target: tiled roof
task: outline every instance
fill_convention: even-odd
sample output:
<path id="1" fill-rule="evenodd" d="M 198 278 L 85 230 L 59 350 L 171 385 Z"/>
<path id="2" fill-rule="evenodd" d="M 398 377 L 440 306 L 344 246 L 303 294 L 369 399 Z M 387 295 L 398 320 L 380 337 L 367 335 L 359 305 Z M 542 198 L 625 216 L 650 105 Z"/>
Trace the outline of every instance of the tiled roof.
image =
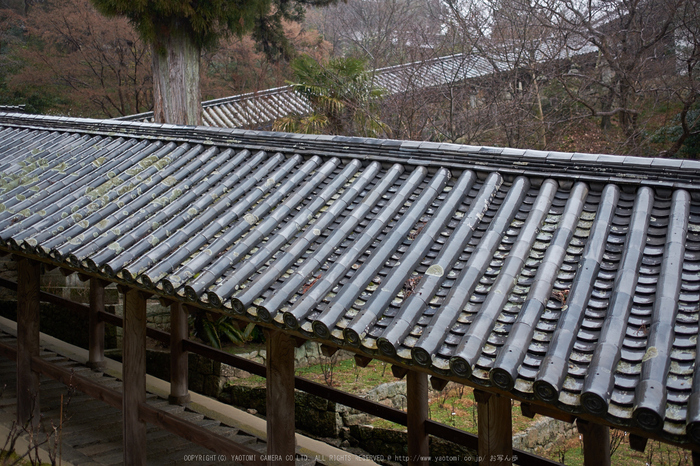
<path id="1" fill-rule="evenodd" d="M 257 92 L 254 92 L 203 102 L 202 122 L 204 126 L 231 128 L 267 128 L 277 119 L 294 114 L 305 114 L 311 112 L 311 106 L 307 99 L 294 91 L 292 86 L 285 86 Z M 386 90 L 387 94 L 395 94 L 412 90 L 434 87 L 488 74 L 493 71 L 493 67 L 484 59 L 462 54 L 457 54 L 429 60 L 376 69 L 374 73 L 376 85 Z M 153 111 L 119 118 L 124 121 L 153 121 Z"/>
<path id="2" fill-rule="evenodd" d="M 700 443 L 700 370 L 695 372 L 700 309 L 700 161 L 529 151 L 430 143 L 291 134 L 0 114 L 0 248 L 213 310 L 226 312 L 305 337 L 472 385 L 506 390 L 519 400 L 536 400 L 563 411 L 601 417 L 619 427 L 635 426 L 672 441 Z"/>

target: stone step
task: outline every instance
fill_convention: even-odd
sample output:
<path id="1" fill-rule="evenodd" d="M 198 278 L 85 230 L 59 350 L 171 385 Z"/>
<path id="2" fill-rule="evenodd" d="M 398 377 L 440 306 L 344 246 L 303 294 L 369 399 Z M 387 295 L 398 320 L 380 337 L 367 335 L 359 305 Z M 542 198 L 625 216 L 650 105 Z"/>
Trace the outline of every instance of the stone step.
<path id="1" fill-rule="evenodd" d="M 185 407 L 181 405 L 171 404 L 166 400 L 159 398 L 154 399 L 146 401 L 148 405 L 154 408 L 173 414 L 179 413 L 185 411 Z"/>
<path id="2" fill-rule="evenodd" d="M 202 418 L 204 419 L 195 422 L 198 426 L 207 428 L 208 429 L 219 426 L 220 422 L 214 419 L 209 418 L 207 417 Z"/>
<path id="3" fill-rule="evenodd" d="M 115 466 L 120 465 L 124 463 L 124 454 L 121 449 L 118 451 L 113 451 L 95 455 L 93 456 L 93 460 L 99 464 L 105 466 Z"/>
<path id="4" fill-rule="evenodd" d="M 123 386 L 122 382 L 117 380 L 102 376 L 102 377 L 94 379 L 93 381 L 105 387 L 121 393 Z"/>
<path id="5" fill-rule="evenodd" d="M 62 459 L 81 466 L 123 465 L 124 457 L 122 441 L 123 431 L 121 410 L 110 406 L 81 393 L 73 391 L 61 382 L 42 376 L 40 380 L 40 404 L 42 411 L 42 423 L 48 427 L 58 422 L 62 395 L 64 420 L 61 430 Z M 206 465 L 237 464 L 230 461 L 225 462 L 217 461 L 219 455 L 154 426 L 147 424 L 147 464 L 160 465 L 171 464 Z M 236 428 L 223 425 L 218 421 L 180 405 L 173 405 L 149 392 L 145 400 L 150 406 L 186 420 L 248 447 L 261 454 L 267 453 L 267 446 L 265 442 Z M 12 422 L 16 416 L 16 362 L 0 357 L 0 422 Z M 76 374 L 101 385 L 118 391 L 122 391 L 122 383 L 119 379 L 94 370 L 49 351 L 42 351 L 41 355 L 46 361 L 72 371 Z M 311 459 L 299 457 L 299 466 L 316 466 Z M 5 334 L 0 334 L 0 339 L 11 344 L 16 340 Z M 214 461 L 198 461 L 191 455 L 200 455 Z"/>
<path id="6" fill-rule="evenodd" d="M 108 442 L 122 439 L 122 419 L 120 414 L 116 416 L 111 414 L 93 422 L 88 424 L 84 423 L 72 425 L 70 419 L 64 423 L 63 433 L 66 439 L 73 447 L 77 448 L 91 444 L 97 441 L 104 440 Z"/>
<path id="7" fill-rule="evenodd" d="M 3 373 L 7 373 L 11 370 L 15 369 L 16 367 L 16 363 L 7 359 L 3 358 L 0 358 L 0 369 Z"/>
<path id="8" fill-rule="evenodd" d="M 230 464 L 222 461 L 216 461 L 220 456 L 213 452 L 202 447 L 192 449 L 178 448 L 177 446 L 167 451 L 158 454 L 158 460 L 163 462 L 166 464 L 173 464 L 177 465 L 182 464 L 195 464 L 199 465 L 220 464 Z M 197 455 L 201 455 L 201 458 L 210 460 L 208 461 L 197 461 Z M 147 458 L 151 457 L 150 453 Z"/>
<path id="9" fill-rule="evenodd" d="M 67 416 L 75 416 L 82 415 L 86 413 L 93 414 L 96 410 L 100 410 L 104 407 L 104 403 L 98 400 L 93 399 L 88 397 L 84 398 L 76 398 L 71 399 L 69 404 L 63 409 Z"/>
<path id="10" fill-rule="evenodd" d="M 188 455 L 193 449 L 189 448 L 190 444 L 189 442 L 173 434 L 168 435 L 156 440 L 151 440 L 149 439 L 147 447 L 147 456 L 157 457 L 165 459 L 167 455 L 175 451 L 179 452 L 179 456 L 182 456 L 182 451 L 187 450 Z"/>

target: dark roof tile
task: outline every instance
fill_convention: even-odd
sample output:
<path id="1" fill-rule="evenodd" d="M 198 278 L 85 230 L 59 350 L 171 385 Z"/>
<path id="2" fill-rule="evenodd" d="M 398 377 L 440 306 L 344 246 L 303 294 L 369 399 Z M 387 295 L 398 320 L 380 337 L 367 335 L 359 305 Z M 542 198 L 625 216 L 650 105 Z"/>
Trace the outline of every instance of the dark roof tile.
<path id="1" fill-rule="evenodd" d="M 462 146 L 450 144 L 298 135 L 0 114 L 0 249 L 133 286 L 199 307 L 224 311 L 318 341 L 348 347 L 368 357 L 378 356 L 398 364 L 416 364 L 435 375 L 486 387 L 494 384 L 522 399 L 536 398 L 566 412 L 590 412 L 622 427 L 631 423 L 672 440 L 700 443 L 700 377 L 695 370 L 700 297 L 700 192 L 693 183 L 700 173 L 700 163 Z"/>

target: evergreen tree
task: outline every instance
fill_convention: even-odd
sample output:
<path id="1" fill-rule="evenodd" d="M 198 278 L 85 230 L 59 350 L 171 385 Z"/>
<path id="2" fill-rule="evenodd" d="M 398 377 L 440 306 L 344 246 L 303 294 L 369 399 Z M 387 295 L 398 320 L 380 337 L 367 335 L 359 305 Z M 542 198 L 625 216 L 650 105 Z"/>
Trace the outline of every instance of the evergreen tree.
<path id="1" fill-rule="evenodd" d="M 151 45 L 153 61 L 154 111 L 155 121 L 191 125 L 201 123 L 201 97 L 199 79 L 199 67 L 202 48 L 214 46 L 220 37 L 230 34 L 241 35 L 251 32 L 259 48 L 273 59 L 289 58 L 293 52 L 282 30 L 282 20 L 301 22 L 304 15 L 304 5 L 326 5 L 336 0 L 152 0 L 90 0 L 102 13 L 111 16 L 122 15 L 128 18 L 145 41 Z"/>

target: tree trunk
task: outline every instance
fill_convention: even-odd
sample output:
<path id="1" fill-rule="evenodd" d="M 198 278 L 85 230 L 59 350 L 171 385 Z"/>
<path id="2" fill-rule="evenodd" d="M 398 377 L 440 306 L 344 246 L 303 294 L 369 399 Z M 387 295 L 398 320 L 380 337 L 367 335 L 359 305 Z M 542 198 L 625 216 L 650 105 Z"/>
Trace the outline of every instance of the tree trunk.
<path id="1" fill-rule="evenodd" d="M 167 37 L 162 37 L 152 45 L 153 69 L 154 119 L 156 123 L 165 123 L 189 125 L 201 125 L 200 63 L 201 50 L 188 34 L 179 33 L 174 26 Z"/>
<path id="2" fill-rule="evenodd" d="M 542 99 L 537 80 L 537 74 L 533 71 L 531 75 L 534 86 L 536 102 L 537 104 L 537 118 L 539 121 L 538 128 L 538 132 L 540 143 L 540 147 L 542 150 L 546 149 L 547 144 L 545 123 L 542 103 Z"/>

